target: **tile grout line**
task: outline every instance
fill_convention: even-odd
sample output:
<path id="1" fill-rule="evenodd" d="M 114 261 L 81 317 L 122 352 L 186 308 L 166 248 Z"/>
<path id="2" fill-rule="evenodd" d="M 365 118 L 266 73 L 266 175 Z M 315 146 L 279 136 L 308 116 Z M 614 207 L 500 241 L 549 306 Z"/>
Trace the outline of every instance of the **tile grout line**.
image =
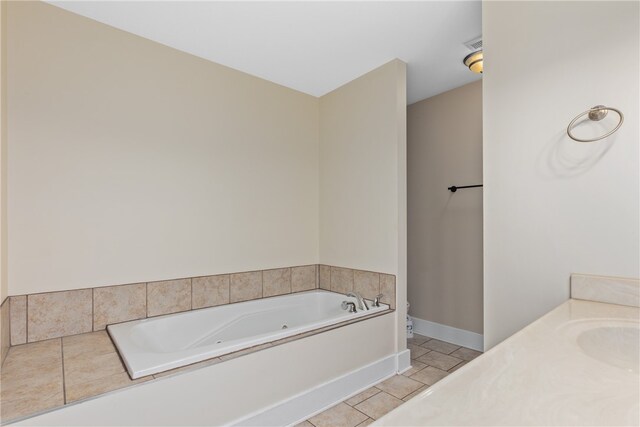
<path id="1" fill-rule="evenodd" d="M 28 296 L 25 296 L 25 301 L 26 299 L 25 306 L 25 344 L 29 342 L 29 329 L 28 324 L 29 326 L 28 317 L 28 312 L 29 314 L 28 307 L 29 309 L 28 303 L 29 299 Z"/>
<path id="2" fill-rule="evenodd" d="M 91 327 L 91 331 L 95 331 L 95 303 L 94 299 L 95 295 L 93 287 L 91 291 L 92 310 Z"/>
<path id="3" fill-rule="evenodd" d="M 64 352 L 64 350 L 63 337 L 60 337 L 61 354 L 62 376 L 63 398 L 63 405 L 67 404 L 66 388 L 65 373 Z"/>

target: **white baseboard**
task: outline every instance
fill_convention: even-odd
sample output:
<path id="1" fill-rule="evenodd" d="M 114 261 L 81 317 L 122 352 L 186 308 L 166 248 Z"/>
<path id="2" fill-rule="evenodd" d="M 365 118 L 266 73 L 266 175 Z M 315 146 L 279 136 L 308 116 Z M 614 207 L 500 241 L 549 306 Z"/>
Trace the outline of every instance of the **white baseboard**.
<path id="1" fill-rule="evenodd" d="M 398 355 L 397 356 L 397 373 L 400 374 L 410 369 L 411 368 L 410 351 L 411 350 L 406 349 L 396 354 Z"/>
<path id="2" fill-rule="evenodd" d="M 417 318 L 412 316 L 414 333 L 434 338 L 454 344 L 480 351 L 484 351 L 483 339 L 483 335 L 469 331 L 429 321 Z"/>
<path id="3" fill-rule="evenodd" d="M 229 424 L 236 426 L 289 426 L 294 425 L 333 406 L 338 403 L 363 391 L 379 382 L 396 374 L 399 364 L 399 356 L 405 352 L 393 354 L 335 379 L 329 381 L 258 412 L 254 413 Z"/>

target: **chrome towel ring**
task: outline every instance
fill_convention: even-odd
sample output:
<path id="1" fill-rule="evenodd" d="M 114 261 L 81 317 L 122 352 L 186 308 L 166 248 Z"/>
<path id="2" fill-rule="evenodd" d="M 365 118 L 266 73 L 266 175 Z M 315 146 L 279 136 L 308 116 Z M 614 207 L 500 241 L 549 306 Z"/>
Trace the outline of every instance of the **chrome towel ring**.
<path id="1" fill-rule="evenodd" d="M 620 128 L 624 121 L 624 115 L 620 110 L 602 105 L 597 105 L 588 110 L 577 115 L 569 124 L 567 128 L 567 133 L 569 137 L 578 142 L 594 142 L 605 138 L 613 134 Z M 583 116 L 588 115 L 588 118 L 592 121 L 599 121 L 606 117 L 610 110 L 618 114 L 619 118 L 619 122 L 615 128 L 601 136 L 589 139 L 576 138 L 571 132 L 576 122 Z"/>

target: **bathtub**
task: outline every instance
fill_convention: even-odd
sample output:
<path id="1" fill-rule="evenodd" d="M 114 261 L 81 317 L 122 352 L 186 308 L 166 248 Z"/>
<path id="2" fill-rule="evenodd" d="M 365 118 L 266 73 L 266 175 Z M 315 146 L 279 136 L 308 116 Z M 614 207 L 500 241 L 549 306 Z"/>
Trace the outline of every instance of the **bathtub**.
<path id="1" fill-rule="evenodd" d="M 344 300 L 356 303 L 355 299 L 336 293 L 320 290 L 310 291 L 202 309 L 111 325 L 107 329 L 123 359 L 129 373 L 133 379 L 198 362 L 258 345 L 387 310 L 390 306 L 383 304 L 374 308 L 369 300 L 370 310 L 359 310 L 355 313 L 350 313 L 340 307 Z"/>

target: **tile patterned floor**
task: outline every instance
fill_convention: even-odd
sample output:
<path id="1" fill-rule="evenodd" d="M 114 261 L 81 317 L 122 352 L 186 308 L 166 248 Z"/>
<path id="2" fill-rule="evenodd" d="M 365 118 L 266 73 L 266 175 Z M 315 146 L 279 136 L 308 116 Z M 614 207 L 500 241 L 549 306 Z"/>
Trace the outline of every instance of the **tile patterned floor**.
<path id="1" fill-rule="evenodd" d="M 368 425 L 410 399 L 475 358 L 481 354 L 477 351 L 428 337 L 417 335 L 407 341 L 411 354 L 411 359 L 412 368 L 400 375 L 394 376 L 316 415 L 301 423 L 297 427 L 359 427 Z"/>

